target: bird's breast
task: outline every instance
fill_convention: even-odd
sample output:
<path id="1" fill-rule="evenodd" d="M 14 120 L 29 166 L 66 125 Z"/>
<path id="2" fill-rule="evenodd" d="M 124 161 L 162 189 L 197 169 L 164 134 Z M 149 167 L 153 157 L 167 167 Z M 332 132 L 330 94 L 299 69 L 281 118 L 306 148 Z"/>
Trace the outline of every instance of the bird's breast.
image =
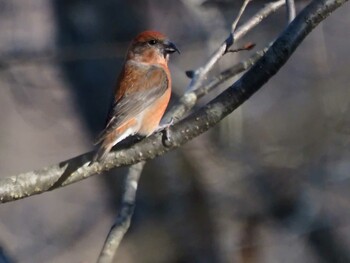
<path id="1" fill-rule="evenodd" d="M 147 108 L 144 111 L 143 119 L 141 125 L 140 129 L 138 133 L 141 135 L 145 136 L 149 136 L 151 134 L 157 129 L 162 118 L 168 105 L 171 95 L 171 90 L 172 89 L 168 88 L 163 95 Z"/>

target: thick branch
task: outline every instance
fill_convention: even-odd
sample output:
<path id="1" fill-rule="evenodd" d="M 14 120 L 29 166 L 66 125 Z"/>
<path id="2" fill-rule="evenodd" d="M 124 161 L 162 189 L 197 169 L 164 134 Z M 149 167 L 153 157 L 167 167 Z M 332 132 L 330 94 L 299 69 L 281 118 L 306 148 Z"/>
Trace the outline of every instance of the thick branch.
<path id="1" fill-rule="evenodd" d="M 164 146 L 160 133 L 154 134 L 129 148 L 112 152 L 108 156 L 107 161 L 102 165 L 96 163 L 91 166 L 83 165 L 91 161 L 92 153 L 88 153 L 58 164 L 39 170 L 5 178 L 0 180 L 0 202 L 6 202 L 37 194 L 79 181 L 95 174 L 116 167 L 128 165 L 154 158 L 180 146 L 197 136 L 203 133 L 216 124 L 244 102 L 258 90 L 280 69 L 311 30 L 334 10 L 348 0 L 315 0 L 303 10 L 272 45 L 261 59 L 248 71 L 244 74 L 242 78 L 204 107 L 170 128 L 172 135 L 172 146 Z"/>

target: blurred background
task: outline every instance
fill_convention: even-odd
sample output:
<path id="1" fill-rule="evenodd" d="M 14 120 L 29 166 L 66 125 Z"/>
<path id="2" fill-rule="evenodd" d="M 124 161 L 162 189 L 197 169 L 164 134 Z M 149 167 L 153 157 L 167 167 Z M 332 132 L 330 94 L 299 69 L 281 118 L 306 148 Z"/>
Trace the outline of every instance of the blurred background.
<path id="1" fill-rule="evenodd" d="M 129 230 L 119 249 L 116 262 L 134 263 L 253 262 L 350 262 L 350 149 L 349 145 L 350 61 L 349 43 L 350 5 L 344 5 L 311 33 L 280 72 L 246 103 L 214 128 L 179 149 L 147 163 L 140 182 L 135 213 Z M 125 1 L 119 0 L 0 0 L 0 176 L 4 177 L 39 168 L 67 159 L 93 149 L 93 140 L 103 127 L 117 74 L 120 69 L 129 40 L 142 30 L 152 29 L 161 31 L 177 44 L 182 53 L 172 57 L 171 64 L 174 85 L 173 99 L 181 95 L 189 81 L 183 72 L 202 65 L 219 44 L 225 39 L 242 1 L 216 0 L 142 0 Z M 125 169 L 116 169 L 107 174 L 99 175 L 64 188 L 0 206 L 0 262 L 95 262 L 118 210 Z M 253 42 L 257 44 L 254 50 L 226 56 L 213 71 L 214 75 L 245 58 L 275 39 L 284 28 L 287 20 L 283 7 L 245 37 L 240 43 Z M 246 20 L 267 2 L 256 0 L 249 5 L 242 22 Z M 231 79 L 211 95 L 203 99 L 200 104 L 205 103 L 235 80 Z M 309 1 L 297 1 L 297 11 L 301 10 Z"/>

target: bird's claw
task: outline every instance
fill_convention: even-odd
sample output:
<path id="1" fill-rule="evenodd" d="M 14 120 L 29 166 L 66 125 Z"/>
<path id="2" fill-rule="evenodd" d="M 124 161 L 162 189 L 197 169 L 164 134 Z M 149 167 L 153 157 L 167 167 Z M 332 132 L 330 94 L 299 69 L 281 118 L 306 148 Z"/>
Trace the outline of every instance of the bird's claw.
<path id="1" fill-rule="evenodd" d="M 163 142 L 165 146 L 171 146 L 171 133 L 169 127 L 174 124 L 174 120 L 172 117 L 171 120 L 167 123 L 160 126 L 159 127 L 157 131 L 162 131 L 164 136 L 163 138 Z"/>

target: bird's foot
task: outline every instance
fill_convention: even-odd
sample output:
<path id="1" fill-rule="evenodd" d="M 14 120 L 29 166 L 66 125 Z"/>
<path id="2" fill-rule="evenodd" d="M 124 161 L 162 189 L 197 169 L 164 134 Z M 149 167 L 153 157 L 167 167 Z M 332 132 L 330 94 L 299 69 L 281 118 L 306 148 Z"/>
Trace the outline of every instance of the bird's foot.
<path id="1" fill-rule="evenodd" d="M 156 132 L 158 132 L 165 129 L 170 128 L 168 127 L 174 124 L 174 120 L 172 117 L 171 120 L 167 123 L 161 125 L 157 128 Z"/>

